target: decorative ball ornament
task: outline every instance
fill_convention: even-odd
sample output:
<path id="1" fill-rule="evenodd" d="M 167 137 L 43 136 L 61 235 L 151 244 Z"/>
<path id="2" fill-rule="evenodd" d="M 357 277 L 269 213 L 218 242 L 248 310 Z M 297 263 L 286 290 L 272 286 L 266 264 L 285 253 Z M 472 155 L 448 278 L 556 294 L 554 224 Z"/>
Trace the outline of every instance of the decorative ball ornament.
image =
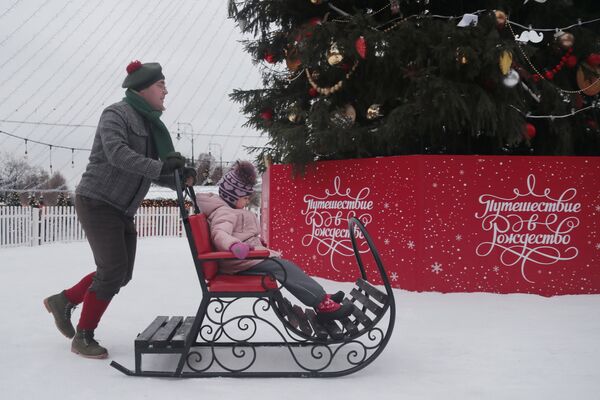
<path id="1" fill-rule="evenodd" d="M 574 55 L 569 55 L 566 60 L 565 65 L 569 68 L 573 68 L 577 65 L 578 61 L 577 57 Z"/>
<path id="2" fill-rule="evenodd" d="M 312 87 L 310 87 L 308 91 L 309 96 L 312 97 L 317 97 L 319 93 L 318 92 L 316 88 Z"/>
<path id="3" fill-rule="evenodd" d="M 459 64 L 464 65 L 468 64 L 469 61 L 463 49 L 459 47 L 456 49 L 456 53 L 455 56 L 456 60 Z"/>
<path id="4" fill-rule="evenodd" d="M 520 77 L 518 73 L 518 72 L 513 69 L 510 69 L 508 73 L 503 79 L 503 84 L 507 87 L 511 88 L 516 86 L 520 81 Z"/>
<path id="5" fill-rule="evenodd" d="M 264 56 L 264 60 L 269 63 L 272 64 L 274 64 L 276 62 L 275 57 L 272 53 L 266 53 Z"/>
<path id="6" fill-rule="evenodd" d="M 319 5 L 323 3 L 323 0 L 310 0 L 311 3 L 315 5 Z"/>
<path id="7" fill-rule="evenodd" d="M 366 116 L 368 120 L 373 120 L 381 117 L 382 116 L 381 109 L 381 104 L 373 104 L 367 109 L 367 113 Z"/>
<path id="8" fill-rule="evenodd" d="M 286 65 L 289 70 L 294 73 L 298 71 L 301 65 L 301 62 L 298 56 L 298 53 L 296 48 L 290 48 L 285 50 L 286 59 Z"/>
<path id="9" fill-rule="evenodd" d="M 366 59 L 366 53 L 367 49 L 366 46 L 366 42 L 365 37 L 361 36 L 355 40 L 355 47 L 357 52 L 362 59 Z"/>
<path id="10" fill-rule="evenodd" d="M 500 30 L 504 28 L 506 24 L 507 20 L 507 16 L 505 12 L 501 10 L 497 10 L 495 11 L 496 23 L 496 28 Z"/>
<path id="11" fill-rule="evenodd" d="M 506 75 L 510 72 L 513 61 L 513 56 L 511 52 L 506 50 L 505 50 L 500 54 L 499 61 L 499 67 L 502 74 L 502 75 Z"/>
<path id="12" fill-rule="evenodd" d="M 588 64 L 593 67 L 596 67 L 600 65 L 600 54 L 595 53 L 591 53 L 586 59 L 587 64 Z"/>
<path id="13" fill-rule="evenodd" d="M 524 136 L 529 140 L 533 139 L 536 135 L 536 129 L 534 125 L 530 123 L 526 123 L 524 127 L 523 132 Z"/>
<path id="14" fill-rule="evenodd" d="M 581 91 L 588 96 L 594 96 L 600 93 L 600 67 L 593 67 L 588 64 L 584 62 L 579 65 L 576 75 L 577 84 Z"/>
<path id="15" fill-rule="evenodd" d="M 351 127 L 354 123 L 356 119 L 356 110 L 352 105 L 348 103 L 342 107 L 338 108 L 331 113 L 330 118 L 332 124 L 340 128 L 347 129 Z"/>
<path id="16" fill-rule="evenodd" d="M 559 47 L 564 50 L 568 50 L 574 46 L 575 38 L 573 34 L 568 32 L 562 32 L 562 31 L 555 34 L 555 39 Z"/>
<path id="17" fill-rule="evenodd" d="M 265 108 L 267 109 L 263 109 L 263 110 L 259 115 L 266 125 L 268 125 L 272 122 L 273 116 L 273 110 L 270 108 Z"/>
<path id="18" fill-rule="evenodd" d="M 342 62 L 343 58 L 342 54 L 339 50 L 337 46 L 337 43 L 333 42 L 330 47 L 327 53 L 327 62 L 332 66 L 336 65 Z"/>

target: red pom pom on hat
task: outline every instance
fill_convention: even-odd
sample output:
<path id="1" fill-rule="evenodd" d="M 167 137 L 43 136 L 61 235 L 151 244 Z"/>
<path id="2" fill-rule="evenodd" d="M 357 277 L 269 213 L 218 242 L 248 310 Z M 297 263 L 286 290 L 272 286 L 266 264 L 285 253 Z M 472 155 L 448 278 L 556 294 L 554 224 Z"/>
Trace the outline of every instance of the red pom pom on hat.
<path id="1" fill-rule="evenodd" d="M 126 68 L 127 73 L 130 74 L 134 72 L 142 67 L 142 65 L 141 61 L 137 60 L 134 60 L 130 62 Z"/>

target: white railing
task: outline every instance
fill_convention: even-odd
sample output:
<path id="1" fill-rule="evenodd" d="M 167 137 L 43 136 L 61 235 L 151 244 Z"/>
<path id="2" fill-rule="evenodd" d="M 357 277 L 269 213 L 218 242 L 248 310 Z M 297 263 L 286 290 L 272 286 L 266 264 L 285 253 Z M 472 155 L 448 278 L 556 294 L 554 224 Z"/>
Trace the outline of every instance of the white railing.
<path id="1" fill-rule="evenodd" d="M 47 207 L 41 208 L 0 206 L 0 247 L 29 246 L 35 246 L 49 243 L 78 241 L 85 240 L 85 235 L 77 218 L 74 207 Z M 135 217 L 135 222 L 139 237 L 165 237 L 182 236 L 183 228 L 177 207 L 141 207 Z"/>

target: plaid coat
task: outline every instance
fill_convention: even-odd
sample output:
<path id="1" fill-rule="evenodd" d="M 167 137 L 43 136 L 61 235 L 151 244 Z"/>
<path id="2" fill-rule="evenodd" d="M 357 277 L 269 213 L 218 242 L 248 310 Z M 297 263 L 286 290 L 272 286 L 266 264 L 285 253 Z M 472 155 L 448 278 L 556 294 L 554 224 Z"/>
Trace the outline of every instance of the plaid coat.
<path id="1" fill-rule="evenodd" d="M 153 143 L 148 122 L 128 104 L 122 101 L 107 107 L 102 113 L 95 136 L 87 167 L 76 189 L 76 194 L 106 202 L 129 216 L 133 216 L 147 193 L 153 181 L 163 186 L 174 188 L 173 176 L 161 176 L 162 161 L 158 160 L 158 154 Z"/>

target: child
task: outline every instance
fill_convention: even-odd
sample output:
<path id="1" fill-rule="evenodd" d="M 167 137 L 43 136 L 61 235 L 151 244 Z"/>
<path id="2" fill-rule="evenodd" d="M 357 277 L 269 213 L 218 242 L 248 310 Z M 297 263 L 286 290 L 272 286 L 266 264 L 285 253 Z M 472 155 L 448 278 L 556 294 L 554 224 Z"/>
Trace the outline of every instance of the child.
<path id="1" fill-rule="evenodd" d="M 270 259 L 260 260 L 245 260 L 250 250 L 257 249 L 266 249 L 260 237 L 260 225 L 256 215 L 245 208 L 249 203 L 256 180 L 256 171 L 249 161 L 238 161 L 232 169 L 223 176 L 219 182 L 219 194 L 197 194 L 197 202 L 201 210 L 207 217 L 210 228 L 212 242 L 218 251 L 231 251 L 238 259 L 219 262 L 220 273 L 233 274 L 243 271 L 247 273 L 271 273 L 289 291 L 304 304 L 315 308 L 317 316 L 321 321 L 340 319 L 349 315 L 353 309 L 350 304 L 341 305 L 344 295 L 343 291 L 332 295 L 326 294 L 322 286 L 309 276 L 299 267 L 288 260 L 279 258 L 280 254 L 270 249 L 271 257 L 278 257 L 277 262 Z M 282 265 L 285 270 L 285 275 L 282 270 Z"/>

